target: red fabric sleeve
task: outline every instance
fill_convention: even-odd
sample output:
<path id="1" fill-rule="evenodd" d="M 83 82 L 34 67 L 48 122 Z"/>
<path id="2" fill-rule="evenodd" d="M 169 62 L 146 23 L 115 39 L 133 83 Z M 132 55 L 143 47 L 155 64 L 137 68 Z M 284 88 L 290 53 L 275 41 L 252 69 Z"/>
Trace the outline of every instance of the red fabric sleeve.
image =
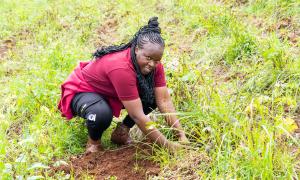
<path id="1" fill-rule="evenodd" d="M 166 83 L 164 70 L 163 66 L 161 63 L 157 65 L 155 69 L 154 79 L 155 83 L 155 87 L 161 87 L 166 86 Z"/>
<path id="2" fill-rule="evenodd" d="M 135 75 L 129 72 L 128 69 L 119 68 L 111 71 L 108 74 L 108 76 L 120 100 L 133 100 L 139 98 L 138 89 L 136 84 L 136 82 L 137 84 Z"/>

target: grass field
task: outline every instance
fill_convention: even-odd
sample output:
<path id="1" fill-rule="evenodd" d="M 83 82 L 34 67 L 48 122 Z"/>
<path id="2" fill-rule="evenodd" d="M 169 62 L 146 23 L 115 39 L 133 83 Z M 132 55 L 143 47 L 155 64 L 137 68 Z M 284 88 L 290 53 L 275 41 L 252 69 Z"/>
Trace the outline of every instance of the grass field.
<path id="1" fill-rule="evenodd" d="M 157 178 L 211 179 L 299 179 L 300 165 L 300 135 L 293 132 L 298 128 L 295 122 L 300 121 L 300 37 L 300 2 L 296 0 L 233 0 L 207 1 L 203 0 L 143 1 L 122 0 L 102 1 L 58 0 L 54 1 L 38 0 L 0 0 L 0 81 L 1 85 L 0 118 L 0 179 L 73 179 L 73 174 L 67 175 L 63 172 L 52 175 L 50 166 L 68 159 L 71 155 L 83 153 L 87 135 L 82 119 L 77 118 L 67 122 L 61 117 L 56 105 L 60 97 L 60 86 L 79 61 L 90 61 L 92 52 L 99 46 L 127 42 L 135 32 L 153 16 L 158 16 L 166 46 L 163 59 L 169 88 L 180 119 L 195 150 L 174 156 L 169 155 L 165 150 L 157 148 L 151 159 L 161 165 L 161 172 Z M 109 129 L 103 140 L 106 147 L 113 147 L 109 140 Z M 163 124 L 160 128 L 171 139 L 170 131 Z"/>

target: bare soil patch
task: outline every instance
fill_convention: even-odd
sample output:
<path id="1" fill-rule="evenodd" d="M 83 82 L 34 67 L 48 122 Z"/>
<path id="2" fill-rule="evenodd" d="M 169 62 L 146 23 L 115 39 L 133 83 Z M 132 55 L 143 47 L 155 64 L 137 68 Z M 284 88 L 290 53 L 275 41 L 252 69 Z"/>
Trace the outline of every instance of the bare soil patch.
<path id="1" fill-rule="evenodd" d="M 219 65 L 221 66 L 217 66 L 213 71 L 213 74 L 214 78 L 216 81 L 217 82 L 226 82 L 231 81 L 237 79 L 241 80 L 239 81 L 244 81 L 245 77 L 246 79 L 246 74 L 242 72 L 231 72 L 227 67 L 223 66 Z"/>
<path id="2" fill-rule="evenodd" d="M 296 45 L 299 40 L 300 33 L 299 28 L 299 24 L 293 18 L 289 17 L 290 18 L 284 18 L 280 20 L 280 21 L 268 28 L 268 31 L 274 31 L 278 34 L 280 39 L 282 40 L 286 39 L 291 43 L 295 45 Z"/>
<path id="3" fill-rule="evenodd" d="M 12 49 L 16 44 L 16 41 L 13 39 L 8 39 L 0 43 L 0 59 L 2 59 L 4 57 L 8 50 Z"/>
<path id="4" fill-rule="evenodd" d="M 15 136 L 19 136 L 21 135 L 23 130 L 23 126 L 24 122 L 22 121 L 16 121 L 18 122 L 13 122 L 10 126 L 6 132 L 7 135 L 9 139 L 14 137 Z"/>
<path id="5" fill-rule="evenodd" d="M 98 28 L 97 29 L 98 38 L 94 44 L 97 47 L 108 46 L 116 43 L 118 38 L 116 33 L 118 28 L 119 24 L 118 20 L 115 18 L 107 18 L 102 25 Z"/>
<path id="6" fill-rule="evenodd" d="M 53 172 L 64 171 L 65 173 L 69 173 L 73 172 L 76 179 L 81 177 L 82 175 L 87 174 L 91 175 L 95 177 L 95 179 L 103 179 L 111 177 L 117 177 L 118 180 L 126 180 L 130 179 L 135 180 L 146 179 L 147 176 L 155 176 L 161 171 L 158 165 L 151 161 L 144 158 L 151 154 L 151 149 L 148 145 L 134 144 L 136 145 L 125 146 L 112 150 L 106 150 L 101 152 L 85 155 L 81 155 L 74 157 L 70 159 L 69 165 L 64 165 L 57 167 L 52 167 Z"/>

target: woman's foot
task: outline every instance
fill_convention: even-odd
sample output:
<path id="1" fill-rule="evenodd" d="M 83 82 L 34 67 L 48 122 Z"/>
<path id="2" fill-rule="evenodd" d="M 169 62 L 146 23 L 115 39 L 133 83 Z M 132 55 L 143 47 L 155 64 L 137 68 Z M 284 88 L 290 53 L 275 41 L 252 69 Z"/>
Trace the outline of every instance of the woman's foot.
<path id="1" fill-rule="evenodd" d="M 111 141 L 119 145 L 127 145 L 131 143 L 132 143 L 132 139 L 131 139 L 129 134 L 130 128 L 125 125 L 121 123 L 118 123 L 116 128 L 112 133 L 111 137 Z"/>
<path id="2" fill-rule="evenodd" d="M 92 153 L 98 152 L 103 150 L 102 146 L 101 145 L 100 140 L 96 141 L 93 140 L 89 138 L 86 146 L 86 150 L 85 153 L 86 155 Z"/>

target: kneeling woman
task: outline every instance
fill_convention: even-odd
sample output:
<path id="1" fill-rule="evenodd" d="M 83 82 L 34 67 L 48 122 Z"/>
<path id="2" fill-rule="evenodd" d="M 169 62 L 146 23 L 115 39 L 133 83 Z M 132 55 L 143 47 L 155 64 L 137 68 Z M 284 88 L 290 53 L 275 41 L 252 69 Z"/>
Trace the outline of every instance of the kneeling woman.
<path id="1" fill-rule="evenodd" d="M 161 31 L 158 25 L 157 16 L 149 20 L 148 25 L 144 26 L 136 33 L 131 41 L 126 44 L 122 44 L 119 46 L 112 46 L 101 48 L 94 53 L 94 60 L 80 63 L 61 86 L 62 94 L 59 104 L 59 108 L 65 118 L 70 119 L 74 116 L 79 116 L 85 119 L 88 130 L 89 137 L 86 152 L 98 152 L 101 148 L 101 137 L 103 132 L 110 126 L 113 116 L 118 117 L 122 108 L 126 109 L 128 113 L 123 122 L 118 124 L 111 137 L 112 141 L 118 144 L 129 144 L 131 141 L 129 134 L 129 129 L 136 124 L 147 137 L 154 142 L 171 150 L 178 148 L 178 144 L 167 140 L 156 128 L 147 129 L 147 125 L 151 120 L 146 115 L 157 107 L 163 113 L 174 113 L 175 110 L 166 86 L 164 70 L 160 61 L 163 55 L 164 47 L 164 41 L 160 35 Z M 167 123 L 172 127 L 176 129 L 179 141 L 187 141 L 185 134 L 181 129 L 181 125 L 175 115 L 168 115 L 166 118 Z"/>

